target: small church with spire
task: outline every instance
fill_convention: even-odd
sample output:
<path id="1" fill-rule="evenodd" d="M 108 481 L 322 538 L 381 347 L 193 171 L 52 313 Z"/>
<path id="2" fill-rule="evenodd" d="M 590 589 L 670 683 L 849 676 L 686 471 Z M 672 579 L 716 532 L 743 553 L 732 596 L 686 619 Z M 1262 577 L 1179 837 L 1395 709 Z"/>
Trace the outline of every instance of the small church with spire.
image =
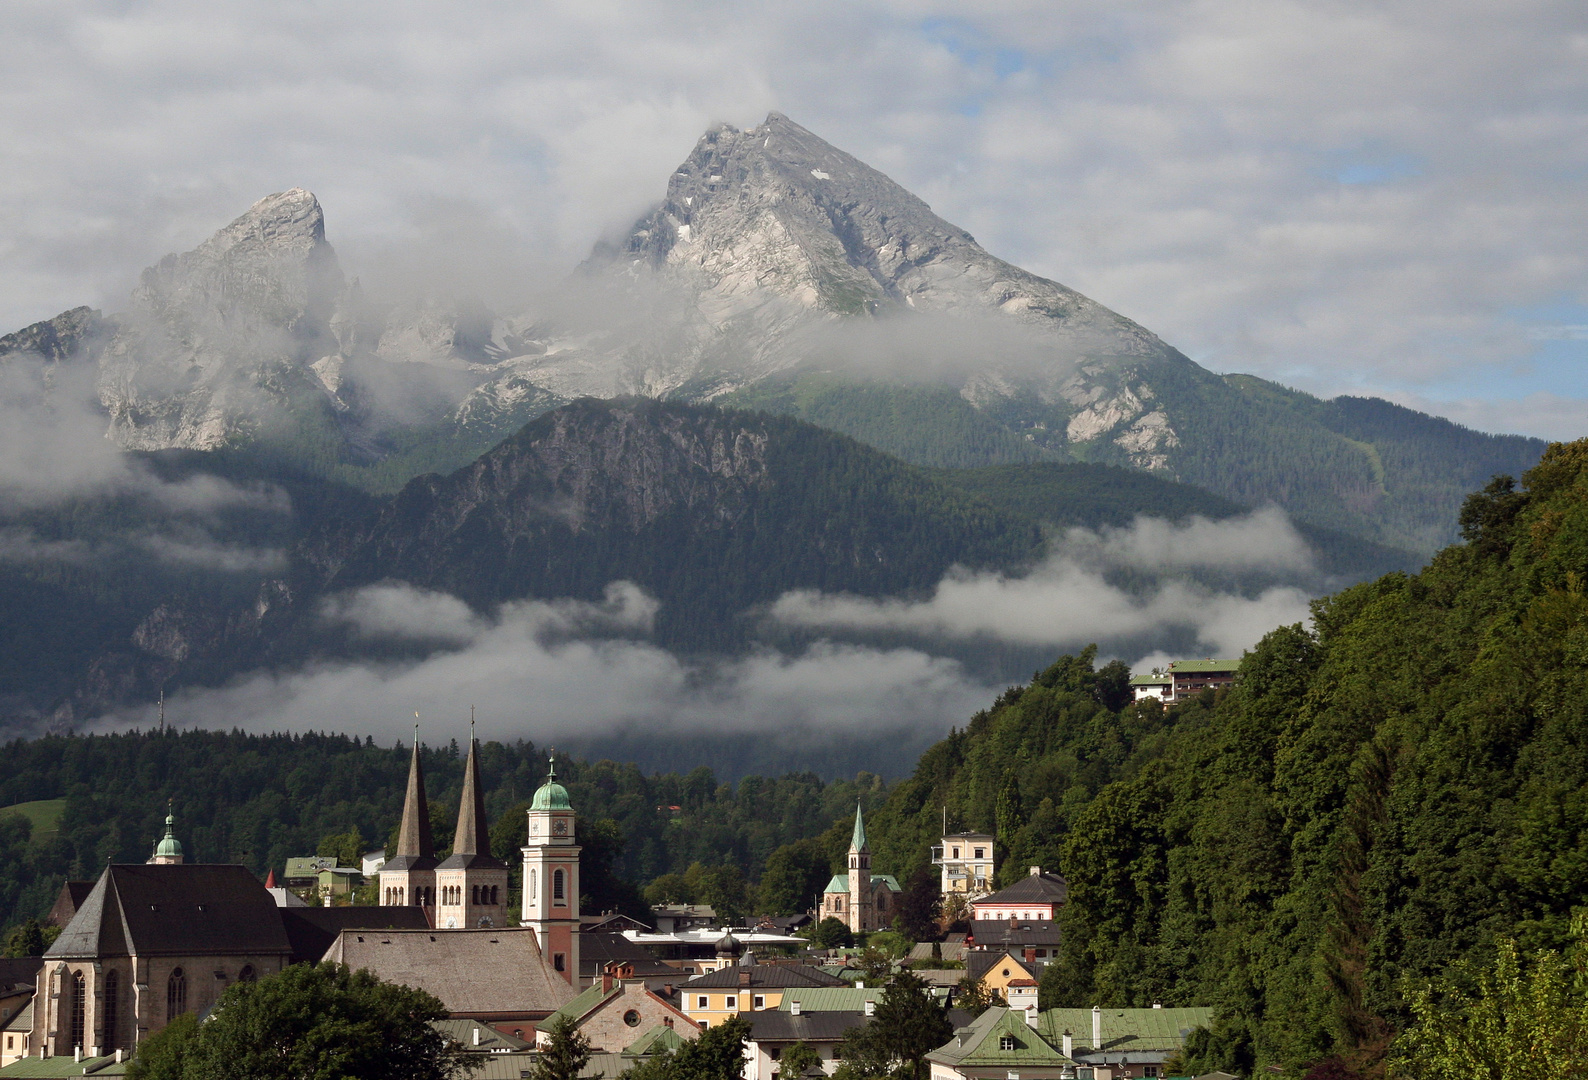
<path id="1" fill-rule="evenodd" d="M 847 871 L 833 876 L 822 894 L 820 918 L 835 917 L 854 932 L 888 929 L 898 911 L 901 887 L 892 875 L 872 875 L 871 858 L 861 807 L 857 805 L 854 828 L 846 859 Z"/>

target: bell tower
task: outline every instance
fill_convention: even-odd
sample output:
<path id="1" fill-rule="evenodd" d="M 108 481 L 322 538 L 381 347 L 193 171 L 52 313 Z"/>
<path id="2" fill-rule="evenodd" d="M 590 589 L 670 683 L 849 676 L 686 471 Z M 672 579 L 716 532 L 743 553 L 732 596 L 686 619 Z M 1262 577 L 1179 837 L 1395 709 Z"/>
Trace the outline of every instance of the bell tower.
<path id="1" fill-rule="evenodd" d="M 434 845 L 418 745 L 418 729 L 416 725 L 408 782 L 396 853 L 379 871 L 381 906 L 417 906 L 427 909 L 427 915 L 433 916 L 437 861 L 434 857 Z"/>
<path id="2" fill-rule="evenodd" d="M 871 855 L 867 841 L 861 808 L 857 805 L 855 823 L 848 855 L 848 874 L 849 898 L 848 924 L 852 931 L 868 931 L 875 928 L 874 898 L 871 881 Z"/>
<path id="3" fill-rule="evenodd" d="M 435 876 L 437 900 L 435 925 L 440 929 L 507 926 L 508 874 L 506 865 L 492 856 L 483 792 L 479 774 L 478 747 L 471 718 L 471 735 L 457 826 L 451 855 L 436 867 Z"/>
<path id="4" fill-rule="evenodd" d="M 577 990 L 579 983 L 579 847 L 576 842 L 575 819 L 566 789 L 556 782 L 554 750 L 552 751 L 547 780 L 535 793 L 528 815 L 528 842 L 523 852 L 523 892 L 522 925 L 535 929 L 536 939 L 547 962 Z"/>

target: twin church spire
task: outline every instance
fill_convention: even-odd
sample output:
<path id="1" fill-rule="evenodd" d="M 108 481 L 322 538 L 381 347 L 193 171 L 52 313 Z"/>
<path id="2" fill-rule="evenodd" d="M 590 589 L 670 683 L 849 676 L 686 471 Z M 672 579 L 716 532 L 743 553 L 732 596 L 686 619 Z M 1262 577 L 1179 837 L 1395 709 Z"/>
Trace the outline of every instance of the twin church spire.
<path id="1" fill-rule="evenodd" d="M 431 867 L 436 866 L 434 839 L 419 749 L 418 731 L 416 727 L 402 817 L 398 836 L 396 858 L 421 861 L 428 860 Z M 490 857 L 488 820 L 486 815 L 483 786 L 479 777 L 478 743 L 471 724 L 471 731 L 458 818 L 452 849 L 453 856 Z"/>

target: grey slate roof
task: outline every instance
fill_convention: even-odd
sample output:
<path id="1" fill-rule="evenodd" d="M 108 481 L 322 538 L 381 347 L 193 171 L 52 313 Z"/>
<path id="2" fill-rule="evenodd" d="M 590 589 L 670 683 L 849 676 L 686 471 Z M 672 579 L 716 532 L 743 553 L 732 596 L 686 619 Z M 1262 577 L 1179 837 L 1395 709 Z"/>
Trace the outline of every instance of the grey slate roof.
<path id="1" fill-rule="evenodd" d="M 423 909 L 416 906 L 357 906 L 318 908 L 305 906 L 277 908 L 292 949 L 292 962 L 317 963 L 342 931 L 362 929 L 429 929 L 429 924 Z"/>
<path id="2" fill-rule="evenodd" d="M 689 991 L 704 988 L 730 988 L 747 985 L 753 988 L 773 988 L 843 986 L 845 982 L 812 966 L 800 964 L 766 964 L 747 968 L 732 966 L 693 978 L 681 983 L 679 989 Z M 748 984 L 741 983 L 740 975 L 746 973 L 750 976 Z"/>
<path id="3" fill-rule="evenodd" d="M 1049 873 L 1027 875 L 1005 889 L 975 901 L 976 905 L 1064 903 L 1067 896 L 1067 882 L 1061 875 Z"/>
<path id="4" fill-rule="evenodd" d="M 69 924 L 46 953 L 50 959 L 137 955 L 271 954 L 290 955 L 291 947 L 273 899 L 249 869 L 239 865 L 193 864 L 162 865 L 118 864 L 107 867 Z"/>
<path id="5" fill-rule="evenodd" d="M 400 825 L 396 854 L 387 861 L 383 870 L 419 870 L 435 868 L 434 845 L 416 731 L 412 752 L 403 812 Z"/>
<path id="6" fill-rule="evenodd" d="M 1011 927 L 1009 920 L 978 920 L 971 924 L 976 948 L 1006 949 L 1017 952 L 1027 946 L 1051 948 L 1060 944 L 1063 937 L 1057 920 L 1024 920 Z"/>
<path id="7" fill-rule="evenodd" d="M 43 965 L 43 957 L 0 958 L 0 990 L 17 985 L 33 986 L 36 982 L 37 973 Z"/>
<path id="8" fill-rule="evenodd" d="M 379 978 L 423 989 L 440 999 L 451 1015 L 478 1018 L 501 1014 L 520 1016 L 548 1015 L 576 996 L 569 984 L 544 961 L 531 929 L 502 928 L 492 929 L 342 931 L 322 958 L 357 968 L 367 968 Z"/>
<path id="9" fill-rule="evenodd" d="M 493 857 L 490 851 L 489 827 L 485 810 L 483 788 L 479 778 L 478 741 L 471 736 L 457 826 L 451 855 L 438 865 L 438 869 L 465 869 L 476 868 L 505 869 L 505 864 Z"/>
<path id="10" fill-rule="evenodd" d="M 802 1012 L 799 1016 L 779 1009 L 740 1014 L 751 1022 L 750 1040 L 761 1042 L 841 1042 L 845 1032 L 869 1022 L 863 1011 L 836 1011 Z"/>

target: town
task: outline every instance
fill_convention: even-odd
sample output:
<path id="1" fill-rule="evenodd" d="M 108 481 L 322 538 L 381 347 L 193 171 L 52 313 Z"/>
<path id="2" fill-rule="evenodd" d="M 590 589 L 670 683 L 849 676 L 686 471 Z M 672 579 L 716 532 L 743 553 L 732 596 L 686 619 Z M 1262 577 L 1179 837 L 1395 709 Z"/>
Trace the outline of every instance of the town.
<path id="1" fill-rule="evenodd" d="M 743 1022 L 743 1080 L 760 1080 L 833 1074 L 891 994 L 917 993 L 953 1033 L 925 1055 L 932 1080 L 1110 1080 L 1172 1076 L 1189 1032 L 1212 1023 L 1212 1008 L 1043 1008 L 1044 975 L 1059 956 L 1067 883 L 1061 875 L 1034 865 L 1007 888 L 996 889 L 995 837 L 982 832 L 946 832 L 930 854 L 939 875 L 940 934 L 931 941 L 899 941 L 900 883 L 873 868 L 864 815 L 857 806 L 845 864 L 809 912 L 726 925 L 707 904 L 658 904 L 648 925 L 630 916 L 581 910 L 579 817 L 551 759 L 522 826 L 521 894 L 515 904 L 508 865 L 491 855 L 478 744 L 471 734 L 451 855 L 438 861 L 418 744 L 413 747 L 396 851 L 370 851 L 358 868 L 307 856 L 261 881 L 244 866 L 189 862 L 171 813 L 145 864 L 109 864 L 95 881 L 67 881 L 48 919 L 60 932 L 41 957 L 0 960 L 0 1077 L 125 1076 L 139 1047 L 180 1017 L 208 1017 L 232 985 L 277 977 L 293 965 L 338 964 L 435 995 L 447 1014 L 432 1025 L 464 1053 L 474 1076 L 514 1079 L 533 1076 L 553 1039 L 575 1033 L 587 1048 L 578 1076 L 611 1079 L 730 1022 Z M 375 885 L 373 906 L 346 903 L 364 876 Z"/>

